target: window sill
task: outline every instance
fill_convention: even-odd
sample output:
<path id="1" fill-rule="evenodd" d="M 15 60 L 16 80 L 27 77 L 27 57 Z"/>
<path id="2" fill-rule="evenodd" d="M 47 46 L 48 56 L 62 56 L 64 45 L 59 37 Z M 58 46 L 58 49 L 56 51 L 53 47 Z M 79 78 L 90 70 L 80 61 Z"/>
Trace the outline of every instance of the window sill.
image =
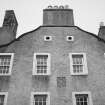
<path id="1" fill-rule="evenodd" d="M 9 74 L 0 74 L 0 76 L 11 76 L 11 73 L 7 73 Z"/>
<path id="2" fill-rule="evenodd" d="M 71 75 L 76 76 L 88 75 L 88 73 L 71 73 Z"/>

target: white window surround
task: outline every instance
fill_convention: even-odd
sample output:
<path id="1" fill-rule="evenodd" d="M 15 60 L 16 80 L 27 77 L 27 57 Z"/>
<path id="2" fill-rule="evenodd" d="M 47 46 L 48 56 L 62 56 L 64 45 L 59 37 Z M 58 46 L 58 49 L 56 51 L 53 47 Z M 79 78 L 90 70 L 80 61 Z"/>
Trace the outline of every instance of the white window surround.
<path id="1" fill-rule="evenodd" d="M 31 103 L 30 101 L 31 104 L 29 105 L 33 105 L 34 95 L 47 95 L 47 98 L 46 103 L 47 101 L 46 105 L 50 105 L 50 93 L 48 92 L 31 92 Z"/>
<path id="2" fill-rule="evenodd" d="M 66 41 L 74 41 L 74 36 L 70 36 L 66 36 Z M 71 39 L 68 38 L 70 37 Z"/>
<path id="3" fill-rule="evenodd" d="M 32 74 L 35 75 L 50 75 L 51 73 L 51 69 L 50 71 L 51 66 L 50 68 L 51 62 L 51 57 L 50 53 L 34 53 L 33 66 L 33 70 Z M 47 64 L 47 73 L 43 74 L 41 73 L 37 73 L 37 66 L 36 68 L 37 64 L 36 55 L 48 55 Z"/>
<path id="4" fill-rule="evenodd" d="M 44 41 L 52 41 L 52 36 L 44 36 Z M 47 39 L 48 38 L 50 39 Z"/>
<path id="5" fill-rule="evenodd" d="M 70 71 L 71 75 L 88 75 L 87 60 L 86 57 L 86 53 L 69 53 L 70 63 Z M 74 73 L 73 70 L 73 62 L 72 55 L 83 55 L 83 60 L 84 58 L 83 63 L 83 72 L 82 72 L 76 73 L 78 72 Z"/>
<path id="6" fill-rule="evenodd" d="M 78 94 L 88 94 L 88 105 L 93 105 L 92 99 L 91 92 L 87 91 L 84 91 L 80 92 L 72 92 L 72 97 L 73 105 L 76 105 L 76 99 L 75 95 Z"/>
<path id="7" fill-rule="evenodd" d="M 0 95 L 5 95 L 4 101 L 4 105 L 7 105 L 7 102 L 8 92 L 0 92 Z"/>
<path id="8" fill-rule="evenodd" d="M 0 76 L 7 76 L 11 75 L 12 67 L 13 65 L 14 53 L 0 53 L 0 56 L 5 55 L 11 55 L 10 65 L 9 69 L 9 73 L 4 73 L 6 74 L 1 73 L 3 74 L 0 73 Z"/>

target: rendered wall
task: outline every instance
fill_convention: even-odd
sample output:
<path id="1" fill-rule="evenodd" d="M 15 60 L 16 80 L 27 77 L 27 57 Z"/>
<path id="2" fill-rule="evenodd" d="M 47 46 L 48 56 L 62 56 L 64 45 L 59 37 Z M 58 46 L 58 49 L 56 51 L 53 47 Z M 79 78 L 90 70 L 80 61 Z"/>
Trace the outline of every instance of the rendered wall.
<path id="1" fill-rule="evenodd" d="M 5 80 L 5 82 L 0 81 L 0 87 L 1 91 L 8 91 L 8 100 L 7 105 L 30 105 L 30 100 L 31 92 L 50 92 L 50 105 L 73 105 L 72 102 L 72 92 L 89 91 L 91 92 L 92 96 L 92 100 L 94 105 L 104 105 L 105 101 L 105 69 L 104 71 L 105 65 L 105 57 L 104 59 L 105 46 L 104 42 L 103 42 L 99 40 L 95 37 L 88 33 L 82 31 L 75 27 L 42 27 L 35 31 L 30 33 L 28 33 L 17 41 L 10 45 L 5 52 L 9 52 L 15 53 L 14 61 L 13 66 L 12 73 L 8 80 Z M 34 76 L 32 76 L 33 62 L 33 54 L 38 52 L 47 53 L 51 53 L 51 74 L 48 79 L 47 77 L 46 79 L 42 77 L 38 79 Z M 76 53 L 77 52 L 81 52 L 86 53 L 87 59 L 88 71 L 88 75 L 86 76 L 71 76 L 70 73 L 70 66 L 69 53 L 70 53 L 72 52 Z M 59 76 L 65 76 L 66 78 L 66 87 L 61 88 L 57 87 L 57 83 L 56 78 Z M 51 42 L 46 42 L 43 40 L 45 35 L 49 35 L 53 37 L 53 38 Z M 73 42 L 68 42 L 65 40 L 67 35 L 71 35 L 75 37 Z"/>
<path id="2" fill-rule="evenodd" d="M 6 28 L 2 27 L 1 29 L 0 27 L 0 45 L 3 45 L 9 43 L 15 39 L 15 35 L 13 34 L 11 30 L 9 30 Z"/>

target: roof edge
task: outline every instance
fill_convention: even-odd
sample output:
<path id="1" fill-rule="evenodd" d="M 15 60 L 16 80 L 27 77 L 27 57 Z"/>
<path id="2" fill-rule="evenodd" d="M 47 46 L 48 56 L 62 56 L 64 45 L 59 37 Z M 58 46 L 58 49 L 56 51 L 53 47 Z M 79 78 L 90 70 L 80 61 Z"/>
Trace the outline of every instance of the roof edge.
<path id="1" fill-rule="evenodd" d="M 43 11 L 73 11 L 73 9 L 43 9 Z"/>
<path id="2" fill-rule="evenodd" d="M 23 37 L 28 34 L 38 30 L 39 29 L 43 27 L 75 27 L 82 31 L 91 35 L 96 38 L 100 41 L 104 42 L 105 44 L 105 40 L 104 40 L 96 35 L 97 34 L 94 34 L 90 32 L 86 31 L 81 28 L 77 26 L 40 26 L 35 29 L 31 31 L 24 33 L 16 39 L 15 39 L 8 43 L 3 45 L 0 45 L 0 49 L 1 47 L 5 47 L 8 46 L 16 41 L 18 41 Z"/>

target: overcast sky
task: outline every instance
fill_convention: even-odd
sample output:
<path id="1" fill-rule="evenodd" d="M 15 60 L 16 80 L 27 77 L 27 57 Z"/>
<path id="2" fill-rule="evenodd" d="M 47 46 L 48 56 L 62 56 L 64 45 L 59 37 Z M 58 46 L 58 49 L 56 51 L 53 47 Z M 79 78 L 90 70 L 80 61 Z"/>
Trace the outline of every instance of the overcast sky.
<path id="1" fill-rule="evenodd" d="M 83 29 L 89 32 L 93 33 L 98 34 L 99 26 L 99 24 L 101 21 L 105 22 L 105 0 L 0 0 L 0 25 L 1 27 L 3 22 L 5 11 L 5 10 L 9 9 L 13 9 L 15 12 L 18 22 L 19 26 L 18 27 L 17 37 L 18 36 L 29 31 L 33 30 L 39 26 L 42 25 L 42 21 L 43 19 L 42 15 L 43 13 L 43 9 L 47 7 L 49 5 L 69 5 L 70 9 L 73 9 L 74 11 L 74 21 L 76 26 L 78 26 Z"/>

